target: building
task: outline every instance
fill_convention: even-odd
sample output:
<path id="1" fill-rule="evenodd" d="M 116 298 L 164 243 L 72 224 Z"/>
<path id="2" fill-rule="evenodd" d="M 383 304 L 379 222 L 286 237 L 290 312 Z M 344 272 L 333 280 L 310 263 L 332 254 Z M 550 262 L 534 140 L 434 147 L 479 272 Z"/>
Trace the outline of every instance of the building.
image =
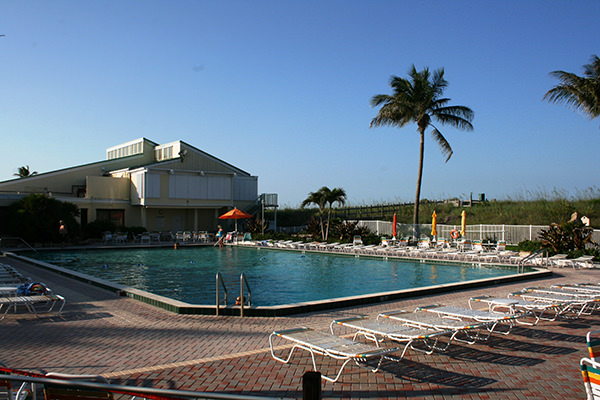
<path id="1" fill-rule="evenodd" d="M 96 220 L 112 221 L 116 226 L 141 226 L 150 231 L 214 231 L 219 222 L 218 216 L 235 207 L 252 214 L 258 212 L 258 177 L 198 149 L 182 141 L 176 141 L 160 145 L 144 137 L 106 149 L 106 160 L 11 180 L 0 182 L 0 206 L 5 206 L 31 193 L 42 193 L 60 200 L 75 203 L 80 211 L 80 222 L 82 226 Z"/>

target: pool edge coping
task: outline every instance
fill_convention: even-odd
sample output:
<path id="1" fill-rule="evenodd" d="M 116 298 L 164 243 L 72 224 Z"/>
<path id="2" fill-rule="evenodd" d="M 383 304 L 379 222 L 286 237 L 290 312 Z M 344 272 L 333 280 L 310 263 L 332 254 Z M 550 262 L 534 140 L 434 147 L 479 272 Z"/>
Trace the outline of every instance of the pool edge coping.
<path id="1" fill-rule="evenodd" d="M 258 317 L 275 317 L 329 310 L 361 305 L 411 298 L 460 290 L 491 286 L 553 276 L 553 271 L 536 268 L 531 272 L 498 277 L 415 288 L 323 300 L 272 306 L 243 307 L 243 311 L 240 306 L 221 306 L 217 314 L 217 305 L 196 305 L 183 302 L 99 278 L 10 252 L 4 252 L 5 255 L 60 275 L 114 292 L 118 295 L 128 297 L 163 309 L 177 314 L 198 315 L 224 315 L 233 316 L 240 315 Z"/>

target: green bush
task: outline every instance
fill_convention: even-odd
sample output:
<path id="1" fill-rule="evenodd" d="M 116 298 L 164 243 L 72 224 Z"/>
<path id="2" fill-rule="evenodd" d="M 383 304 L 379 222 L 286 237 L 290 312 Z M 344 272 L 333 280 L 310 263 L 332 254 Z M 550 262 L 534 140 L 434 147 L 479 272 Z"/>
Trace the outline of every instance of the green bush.
<path id="1" fill-rule="evenodd" d="M 534 252 L 541 249 L 542 247 L 542 243 L 538 241 L 536 241 L 524 240 L 519 243 L 518 246 L 519 251 L 523 251 Z"/>
<path id="2" fill-rule="evenodd" d="M 343 221 L 337 218 L 332 221 L 332 225 L 330 237 L 334 238 L 338 241 L 343 242 L 351 242 L 354 236 L 361 236 L 361 238 L 365 244 L 376 244 L 374 243 L 368 243 L 365 241 L 371 241 L 376 240 L 368 237 L 370 236 L 374 236 L 379 244 L 379 238 L 371 233 L 367 227 L 363 226 L 358 226 L 358 222 L 352 221 Z"/>
<path id="3" fill-rule="evenodd" d="M 96 220 L 89 223 L 83 228 L 83 234 L 86 239 L 101 239 L 104 232 L 116 232 L 116 226 L 113 222 L 107 221 Z"/>
<path id="4" fill-rule="evenodd" d="M 563 223 L 559 225 L 555 223 L 551 224 L 548 229 L 542 230 L 539 235 L 543 247 L 549 249 L 557 253 L 563 253 L 574 250 L 581 250 L 585 249 L 587 245 L 595 244 L 592 240 L 593 229 L 584 225 L 581 221 L 577 220 Z"/>
<path id="5" fill-rule="evenodd" d="M 79 226 L 75 218 L 80 214 L 75 204 L 68 202 L 63 202 L 41 194 L 31 194 L 11 204 L 8 208 L 6 215 L 6 224 L 3 228 L 4 233 L 19 237 L 31 243 L 37 243 L 60 242 L 59 229 L 59 221 L 63 220 L 66 225 L 68 234 L 66 239 L 71 240 L 78 237 L 80 232 Z"/>
<path id="6" fill-rule="evenodd" d="M 600 261 L 600 251 L 597 249 L 580 249 L 582 250 L 577 250 L 569 251 L 567 254 L 569 259 L 576 258 L 586 255 L 593 255 L 594 257 L 593 261 Z"/>

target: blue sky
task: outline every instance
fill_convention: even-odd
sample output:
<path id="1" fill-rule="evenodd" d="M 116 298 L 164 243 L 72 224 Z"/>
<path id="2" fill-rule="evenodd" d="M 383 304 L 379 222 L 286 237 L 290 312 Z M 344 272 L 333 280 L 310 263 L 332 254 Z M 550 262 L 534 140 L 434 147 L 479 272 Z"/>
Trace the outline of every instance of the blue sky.
<path id="1" fill-rule="evenodd" d="M 357 1 L 353 0 L 193 1 L 64 1 L 0 1 L 0 107 L 0 132 L 3 150 L 0 159 L 0 180 L 12 179 L 19 166 L 28 165 L 32 171 L 44 172 L 105 159 L 105 149 L 143 136 L 161 144 L 180 139 L 259 177 L 259 192 L 278 193 L 280 205 L 294 207 L 320 186 L 344 188 L 352 205 L 414 200 L 419 143 L 415 125 L 398 128 L 368 128 L 377 110 L 369 106 L 372 95 L 392 93 L 388 82 L 392 75 L 406 77 L 410 67 L 444 69 L 449 85 L 445 93 L 453 105 L 465 105 L 475 110 L 473 133 L 438 125 L 455 152 L 447 163 L 429 134 L 426 138 L 422 198 L 437 199 L 483 194 L 489 199 L 519 198 L 557 191 L 574 196 L 598 185 L 600 137 L 600 119 L 593 120 L 564 106 L 541 101 L 545 93 L 558 82 L 547 74 L 558 69 L 580 74 L 594 53 L 600 56 L 600 1 Z"/>

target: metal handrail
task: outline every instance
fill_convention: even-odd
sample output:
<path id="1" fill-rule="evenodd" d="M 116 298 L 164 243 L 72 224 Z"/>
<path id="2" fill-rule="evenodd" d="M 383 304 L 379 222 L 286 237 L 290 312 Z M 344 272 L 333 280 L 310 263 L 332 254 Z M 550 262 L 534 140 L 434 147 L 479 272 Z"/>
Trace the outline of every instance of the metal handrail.
<path id="1" fill-rule="evenodd" d="M 220 284 L 223 289 L 225 295 L 224 298 L 224 305 L 227 306 L 227 290 L 222 276 L 220 272 L 217 272 L 216 277 L 216 313 L 217 317 L 219 315 L 220 305 Z"/>
<path id="2" fill-rule="evenodd" d="M 39 254 L 39 252 L 26 241 L 20 237 L 3 237 L 5 238 L 0 238 L 0 250 L 2 247 L 2 240 L 4 239 L 19 240 L 25 244 L 28 247 L 35 252 Z"/>
<path id="3" fill-rule="evenodd" d="M 111 393 L 132 395 L 138 397 L 144 397 L 144 395 L 157 396 L 176 399 L 215 399 L 246 400 L 273 399 L 269 397 L 227 394 L 179 390 L 151 388 L 88 382 L 58 379 L 39 378 L 17 375 L 1 375 L 0 380 L 5 380 L 21 382 L 28 382 L 34 384 L 51 385 L 69 388 L 82 388 L 102 391 Z"/>
<path id="4" fill-rule="evenodd" d="M 251 290 L 248 281 L 243 271 L 240 276 L 240 294 L 239 298 L 240 312 L 240 316 L 243 317 L 244 315 L 244 307 L 246 304 L 251 307 Z M 217 272 L 216 277 L 216 314 L 218 317 L 220 310 L 220 292 L 222 288 L 225 294 L 223 302 L 223 306 L 227 306 L 227 297 L 228 293 L 222 274 L 219 272 Z M 246 288 L 248 295 L 245 295 L 244 287 Z"/>
<path id="5" fill-rule="evenodd" d="M 534 252 L 533 252 L 519 261 L 517 269 L 517 273 L 523 273 L 524 271 L 525 266 L 526 262 L 535 258 L 541 254 L 542 254 L 542 258 L 544 253 L 546 253 L 546 249 L 540 249 Z"/>
<path id="6" fill-rule="evenodd" d="M 248 282 L 244 273 L 242 272 L 240 276 L 240 316 L 243 317 L 244 315 L 244 306 L 246 301 L 244 293 L 244 283 L 248 291 L 248 296 L 247 303 L 248 301 L 248 306 L 251 306 L 251 290 Z"/>

